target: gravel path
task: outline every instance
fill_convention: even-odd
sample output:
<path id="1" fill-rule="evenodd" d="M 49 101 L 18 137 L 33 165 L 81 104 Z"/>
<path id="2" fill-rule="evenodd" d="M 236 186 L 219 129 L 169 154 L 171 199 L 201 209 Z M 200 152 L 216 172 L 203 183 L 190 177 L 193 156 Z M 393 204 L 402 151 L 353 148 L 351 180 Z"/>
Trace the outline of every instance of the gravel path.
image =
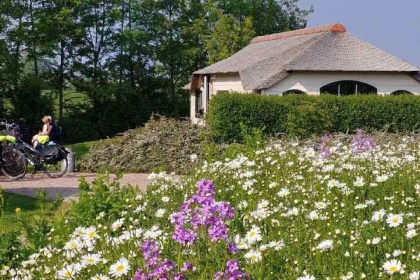
<path id="1" fill-rule="evenodd" d="M 79 178 L 84 177 L 87 182 L 91 182 L 96 178 L 96 174 L 88 173 L 71 173 L 56 179 L 52 179 L 42 174 L 30 175 L 32 174 L 27 174 L 24 179 L 17 181 L 8 181 L 6 177 L 0 175 L 0 186 L 7 192 L 24 195 L 35 197 L 39 190 L 46 190 L 48 199 L 55 199 L 57 194 L 61 194 L 65 200 L 70 200 L 75 199 L 78 192 Z M 128 185 L 137 186 L 144 191 L 149 183 L 148 174 L 124 174 L 123 178 L 119 181 L 121 185 Z M 111 179 L 115 179 L 115 175 L 111 175 Z"/>

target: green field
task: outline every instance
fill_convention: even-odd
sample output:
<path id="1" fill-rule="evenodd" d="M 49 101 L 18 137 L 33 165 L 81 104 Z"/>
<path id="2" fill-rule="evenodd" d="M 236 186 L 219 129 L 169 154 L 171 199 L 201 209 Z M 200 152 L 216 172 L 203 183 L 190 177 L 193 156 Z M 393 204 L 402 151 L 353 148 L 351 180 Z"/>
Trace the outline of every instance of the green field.
<path id="1" fill-rule="evenodd" d="M 0 233 L 9 232 L 17 228 L 18 228 L 18 217 L 19 215 L 23 218 L 40 216 L 45 215 L 52 215 L 53 202 L 45 202 L 45 204 L 41 203 L 38 199 L 26 196 L 14 194 L 6 193 L 5 198 L 3 209 L 3 214 L 0 218 Z M 20 211 L 16 211 L 16 209 L 20 209 Z M 1 198 L 0 201 L 1 204 Z"/>

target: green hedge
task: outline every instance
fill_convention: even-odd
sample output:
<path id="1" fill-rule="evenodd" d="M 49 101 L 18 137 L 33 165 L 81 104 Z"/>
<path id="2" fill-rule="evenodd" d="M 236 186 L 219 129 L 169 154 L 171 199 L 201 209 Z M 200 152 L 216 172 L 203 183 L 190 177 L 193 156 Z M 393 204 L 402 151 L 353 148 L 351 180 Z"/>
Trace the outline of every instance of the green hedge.
<path id="1" fill-rule="evenodd" d="M 391 132 L 406 132 L 420 129 L 420 97 L 410 95 L 392 96 L 380 96 L 376 95 L 364 96 L 352 96 L 340 97 L 328 95 L 316 96 L 264 96 L 253 94 L 219 94 L 213 97 L 210 103 L 208 118 L 211 134 L 216 141 L 227 142 L 242 141 L 241 122 L 250 131 L 255 128 L 263 130 L 266 135 L 288 134 L 294 136 L 304 137 L 325 132 L 353 132 L 360 129 L 370 132 L 387 129 Z"/>

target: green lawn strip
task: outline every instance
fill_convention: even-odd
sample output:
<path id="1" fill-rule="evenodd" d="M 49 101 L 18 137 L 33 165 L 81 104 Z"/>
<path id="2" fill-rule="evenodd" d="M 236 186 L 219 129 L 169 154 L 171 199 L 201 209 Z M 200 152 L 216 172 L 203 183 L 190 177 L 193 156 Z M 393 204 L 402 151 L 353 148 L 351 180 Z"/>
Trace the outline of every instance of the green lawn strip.
<path id="1" fill-rule="evenodd" d="M 23 217 L 32 217 L 44 215 L 43 214 L 40 204 L 36 198 L 21 195 L 6 193 L 5 198 L 4 212 L 2 217 L 0 217 L 0 233 L 9 232 L 17 228 L 18 228 L 18 222 L 16 214 L 16 208 L 20 208 L 20 214 Z M 54 203 L 47 201 L 45 205 L 45 215 L 52 215 L 51 209 Z"/>
<path id="2" fill-rule="evenodd" d="M 98 141 L 89 141 L 91 142 L 75 143 L 77 144 L 64 145 L 68 148 L 73 148 L 75 153 L 76 158 L 79 159 L 83 157 L 89 150 L 92 145 L 100 142 Z"/>

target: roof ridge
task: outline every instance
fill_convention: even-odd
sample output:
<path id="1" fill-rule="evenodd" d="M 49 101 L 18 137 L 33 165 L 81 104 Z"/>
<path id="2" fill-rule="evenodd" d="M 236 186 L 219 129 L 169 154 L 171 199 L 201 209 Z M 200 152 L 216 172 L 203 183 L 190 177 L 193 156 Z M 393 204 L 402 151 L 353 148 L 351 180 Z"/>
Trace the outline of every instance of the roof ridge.
<path id="1" fill-rule="evenodd" d="M 278 40 L 280 39 L 287 38 L 295 36 L 309 35 L 313 34 L 331 32 L 346 32 L 346 28 L 341 24 L 340 23 L 337 23 L 333 24 L 329 24 L 306 28 L 290 31 L 278 33 L 262 36 L 255 37 L 251 42 L 251 44 L 254 44 L 262 42 Z"/>
<path id="2" fill-rule="evenodd" d="M 348 32 L 342 35 L 353 39 L 365 47 L 369 48 L 371 53 L 381 53 L 383 58 L 390 59 L 397 62 L 401 64 L 405 64 L 406 67 L 412 68 L 411 72 L 413 72 L 420 70 L 418 67 L 412 65 L 408 62 L 386 51 L 379 47 L 377 47 L 371 43 Z M 300 54 L 296 56 L 290 61 L 284 65 L 286 71 L 294 71 L 294 69 L 290 68 L 294 63 L 299 62 L 306 53 L 310 52 L 312 48 L 315 48 L 315 52 L 318 43 L 322 44 L 322 40 L 317 39 L 306 48 L 298 53 Z M 327 33 L 319 38 L 323 38 L 331 34 Z M 406 69 L 400 72 L 410 72 Z M 374 70 L 369 70 L 372 71 Z"/>
<path id="3" fill-rule="evenodd" d="M 323 35 L 318 38 L 312 42 L 310 42 L 310 43 L 295 54 L 292 59 L 287 62 L 283 67 L 283 69 L 281 73 L 273 75 L 274 76 L 269 77 L 263 81 L 258 85 L 257 89 L 261 89 L 269 87 L 277 83 L 283 79 L 284 78 L 288 76 L 288 74 L 286 75 L 289 71 L 287 68 L 287 66 L 296 60 L 304 54 L 310 49 L 319 41 L 326 35 Z"/>

